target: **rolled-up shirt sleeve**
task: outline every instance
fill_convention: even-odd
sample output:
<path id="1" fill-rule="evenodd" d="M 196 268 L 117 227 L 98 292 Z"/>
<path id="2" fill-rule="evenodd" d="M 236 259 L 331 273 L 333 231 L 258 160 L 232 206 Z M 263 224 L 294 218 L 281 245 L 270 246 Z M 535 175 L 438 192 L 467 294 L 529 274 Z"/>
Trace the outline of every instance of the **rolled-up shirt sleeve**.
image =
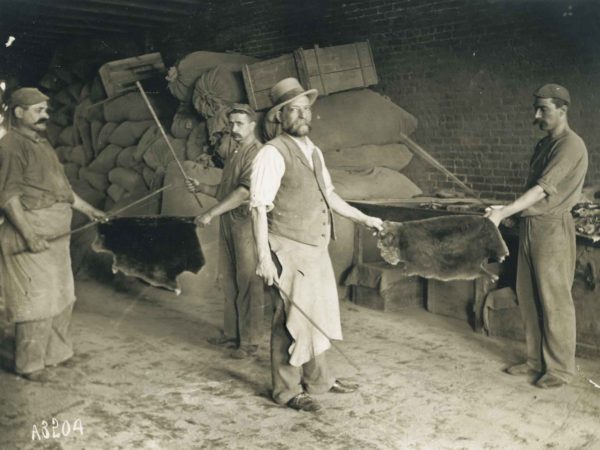
<path id="1" fill-rule="evenodd" d="M 565 177 L 570 175 L 581 159 L 582 155 L 575 154 L 566 147 L 568 146 L 560 145 L 556 147 L 556 148 L 543 171 L 540 177 L 536 182 L 549 196 L 556 194 L 558 185 Z"/>
<path id="2" fill-rule="evenodd" d="M 0 208 L 4 209 L 6 205 L 13 197 L 20 197 L 23 193 L 23 189 L 22 182 L 24 178 L 25 168 L 25 163 L 21 155 L 9 149 L 0 147 Z"/>
<path id="3" fill-rule="evenodd" d="M 320 159 L 323 170 L 322 169 L 322 174 L 326 189 L 326 195 L 328 196 L 335 190 L 333 185 L 331 176 L 325 164 L 324 158 L 322 152 L 318 147 L 314 147 L 314 151 L 317 151 Z"/>
<path id="4" fill-rule="evenodd" d="M 250 188 L 250 208 L 262 206 L 266 206 L 267 211 L 273 210 L 273 202 L 280 186 L 281 180 L 285 172 L 285 163 L 279 151 L 273 146 L 269 145 L 265 145 L 258 153 L 253 161 Z"/>

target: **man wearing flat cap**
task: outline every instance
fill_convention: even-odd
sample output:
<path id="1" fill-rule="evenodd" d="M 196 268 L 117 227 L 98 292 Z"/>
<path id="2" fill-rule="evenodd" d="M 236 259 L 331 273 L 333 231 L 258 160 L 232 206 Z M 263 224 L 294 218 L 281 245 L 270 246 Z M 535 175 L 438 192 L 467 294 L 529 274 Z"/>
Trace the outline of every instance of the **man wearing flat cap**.
<path id="1" fill-rule="evenodd" d="M 190 192 L 200 192 L 216 198 L 218 203 L 196 218 L 196 223 L 200 226 L 206 226 L 216 217 L 220 217 L 220 230 L 219 277 L 225 297 L 224 312 L 224 330 L 222 335 L 208 339 L 212 344 L 238 346 L 230 356 L 239 359 L 254 355 L 257 351 L 263 328 L 264 308 L 264 284 L 256 272 L 257 258 L 248 204 L 252 163 L 261 145 L 255 136 L 256 114 L 247 104 L 234 104 L 227 113 L 231 136 L 237 145 L 230 149 L 230 154 L 221 154 L 224 164 L 220 185 L 207 185 L 194 179 L 187 179 L 186 183 Z"/>
<path id="2" fill-rule="evenodd" d="M 519 247 L 517 277 L 517 295 L 525 327 L 527 350 L 527 361 L 505 369 L 510 375 L 528 375 L 536 377 L 536 385 L 541 388 L 559 387 L 571 381 L 575 373 L 576 326 L 574 305 L 571 293 L 576 262 L 575 229 L 570 211 L 579 200 L 588 165 L 588 156 L 585 142 L 568 126 L 567 114 L 571 101 L 568 89 L 556 84 L 546 84 L 534 92 L 535 124 L 548 134 L 536 146 L 531 160 L 525 193 L 509 205 L 489 211 L 486 215 L 497 227 L 502 220 L 514 214 L 521 213 L 519 225 Z"/>
<path id="3" fill-rule="evenodd" d="M 259 261 L 257 272 L 269 286 L 275 285 L 276 291 L 271 337 L 271 365 L 274 401 L 297 410 L 316 411 L 321 407 L 310 395 L 327 392 L 346 393 L 356 390 L 356 385 L 339 381 L 330 374 L 324 354 L 331 344 L 328 338 L 341 340 L 342 336 L 336 283 L 328 251 L 329 238 L 334 236 L 334 212 L 370 228 L 381 229 L 382 219 L 367 216 L 341 199 L 335 192 L 321 152 L 308 137 L 311 124 L 311 107 L 317 97 L 316 89 L 304 90 L 296 78 L 285 78 L 271 88 L 271 99 L 274 105 L 265 120 L 280 123 L 283 133 L 268 142 L 258 153 L 253 166 L 250 203 Z M 304 315 L 305 313 L 317 326 L 313 325 Z"/>
<path id="4" fill-rule="evenodd" d="M 75 298 L 68 237 L 73 207 L 94 220 L 105 219 L 105 214 L 89 205 L 73 192 L 54 150 L 42 135 L 49 117 L 47 111 L 47 97 L 35 88 L 22 88 L 13 92 L 8 101 L 9 131 L 0 141 L 0 206 L 7 219 L 0 227 L 2 294 L 5 300 L 8 322 L 15 322 L 15 372 L 32 381 L 45 381 L 50 377 L 46 367 L 64 363 L 73 356 L 69 327 Z M 56 240 L 52 237 L 68 234 Z"/>

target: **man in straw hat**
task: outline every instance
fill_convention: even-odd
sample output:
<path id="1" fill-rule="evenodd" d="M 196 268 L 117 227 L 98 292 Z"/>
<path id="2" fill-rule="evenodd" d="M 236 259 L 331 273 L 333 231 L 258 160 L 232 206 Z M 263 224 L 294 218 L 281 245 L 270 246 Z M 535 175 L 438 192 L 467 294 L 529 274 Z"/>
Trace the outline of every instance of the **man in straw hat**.
<path id="1" fill-rule="evenodd" d="M 2 290 L 8 321 L 15 323 L 15 372 L 32 381 L 47 381 L 49 377 L 46 367 L 64 363 L 73 356 L 69 327 L 75 295 L 69 248 L 69 236 L 52 241 L 51 237 L 69 232 L 73 207 L 94 220 L 104 219 L 105 214 L 85 202 L 73 192 L 53 149 L 41 133 L 45 131 L 48 118 L 48 97 L 35 88 L 22 88 L 13 92 L 8 101 L 10 129 L 0 141 L 0 207 L 8 219 L 0 227 Z"/>
<path id="2" fill-rule="evenodd" d="M 248 204 L 252 163 L 258 151 L 262 145 L 255 136 L 256 114 L 248 104 L 234 104 L 227 113 L 231 135 L 236 144 L 228 155 L 221 155 L 225 161 L 220 185 L 208 185 L 191 178 L 186 183 L 190 192 L 201 192 L 217 199 L 218 203 L 196 218 L 196 223 L 201 226 L 209 225 L 213 218 L 220 216 L 219 267 L 220 280 L 225 295 L 223 335 L 208 339 L 215 345 L 236 345 L 237 349 L 231 353 L 232 358 L 240 359 L 254 355 L 257 351 L 263 328 L 264 306 L 264 283 L 256 274 L 257 259 Z"/>
<path id="3" fill-rule="evenodd" d="M 261 149 L 254 161 L 252 177 L 250 202 L 259 261 L 257 272 L 269 286 L 275 284 L 280 294 L 276 297 L 271 338 L 271 364 L 274 401 L 297 410 L 316 411 L 321 407 L 310 395 L 326 392 L 343 393 L 353 392 L 359 386 L 337 380 L 329 372 L 324 353 L 330 346 L 329 338 L 338 340 L 342 338 L 336 282 L 328 252 L 329 237 L 334 237 L 334 212 L 370 228 L 381 229 L 382 219 L 367 216 L 341 199 L 335 192 L 321 152 L 308 137 L 311 123 L 311 106 L 317 98 L 317 91 L 313 89 L 305 91 L 296 78 L 287 78 L 277 83 L 271 90 L 271 98 L 274 106 L 267 114 L 266 120 L 280 122 L 283 133 L 270 141 Z M 303 314 L 307 315 L 317 326 L 313 325 Z"/>
<path id="4" fill-rule="evenodd" d="M 519 247 L 517 277 L 517 295 L 525 327 L 527 347 L 527 361 L 507 368 L 507 372 L 512 375 L 529 375 L 537 377 L 536 385 L 541 388 L 559 387 L 569 382 L 575 373 L 576 326 L 573 300 L 571 295 L 576 259 L 576 240 L 574 223 L 570 211 L 579 200 L 588 165 L 588 156 L 585 143 L 568 125 L 567 114 L 571 101 L 568 89 L 556 84 L 547 84 L 534 91 L 535 124 L 548 134 L 536 144 L 530 163 L 527 191 L 511 204 L 489 210 L 486 215 L 497 227 L 503 219 L 521 212 L 519 228 Z"/>

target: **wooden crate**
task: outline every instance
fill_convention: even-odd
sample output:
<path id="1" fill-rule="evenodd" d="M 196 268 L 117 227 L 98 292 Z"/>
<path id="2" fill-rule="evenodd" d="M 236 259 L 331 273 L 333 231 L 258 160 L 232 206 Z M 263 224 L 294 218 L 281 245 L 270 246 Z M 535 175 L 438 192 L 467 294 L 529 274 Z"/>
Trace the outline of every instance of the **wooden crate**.
<path id="1" fill-rule="evenodd" d="M 281 80 L 288 77 L 296 77 L 305 89 L 318 89 L 320 96 L 355 88 L 366 87 L 377 84 L 378 80 L 369 41 L 357 43 L 321 48 L 317 46 L 309 50 L 300 49 L 280 57 L 244 66 L 243 71 L 244 81 L 249 102 L 252 108 L 259 110 L 270 108 L 272 104 L 269 94 L 271 87 Z"/>
<path id="2" fill-rule="evenodd" d="M 300 74 L 302 84 L 311 89 L 317 89 L 320 95 L 326 95 L 355 88 L 366 87 L 377 84 L 378 80 L 375 68 L 372 52 L 368 41 L 351 44 L 321 48 L 315 44 L 314 49 L 306 50 L 300 49 L 295 52 L 295 56 L 303 70 Z"/>
<path id="3" fill-rule="evenodd" d="M 105 63 L 99 70 L 99 74 L 108 97 L 111 98 L 132 90 L 136 89 L 135 82 L 156 77 L 157 75 L 167 72 L 160 53 L 157 52 Z"/>

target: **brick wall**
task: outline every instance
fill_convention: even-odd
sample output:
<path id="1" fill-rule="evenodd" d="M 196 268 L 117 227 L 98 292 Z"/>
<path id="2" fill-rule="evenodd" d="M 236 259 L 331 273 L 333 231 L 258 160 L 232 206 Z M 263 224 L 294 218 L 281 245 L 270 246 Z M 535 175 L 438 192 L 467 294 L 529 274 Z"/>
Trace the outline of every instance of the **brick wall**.
<path id="1" fill-rule="evenodd" d="M 600 183 L 600 96 L 597 92 L 600 81 L 600 3 L 591 1 L 425 0 L 306 0 L 302 2 L 263 0 L 238 1 L 234 8 L 230 2 L 210 0 L 190 20 L 163 34 L 157 46 L 173 59 L 196 49 L 231 50 L 263 58 L 272 57 L 299 47 L 334 45 L 367 39 L 371 42 L 380 79 L 379 90 L 419 119 L 419 127 L 413 138 L 451 170 L 484 196 L 510 200 L 521 191 L 533 145 L 543 134 L 532 126 L 531 91 L 545 82 L 559 82 L 571 90 L 573 104 L 569 113 L 571 125 L 586 141 L 590 154 L 589 182 Z M 432 172 L 419 181 L 433 187 L 452 186 L 443 176 Z"/>

